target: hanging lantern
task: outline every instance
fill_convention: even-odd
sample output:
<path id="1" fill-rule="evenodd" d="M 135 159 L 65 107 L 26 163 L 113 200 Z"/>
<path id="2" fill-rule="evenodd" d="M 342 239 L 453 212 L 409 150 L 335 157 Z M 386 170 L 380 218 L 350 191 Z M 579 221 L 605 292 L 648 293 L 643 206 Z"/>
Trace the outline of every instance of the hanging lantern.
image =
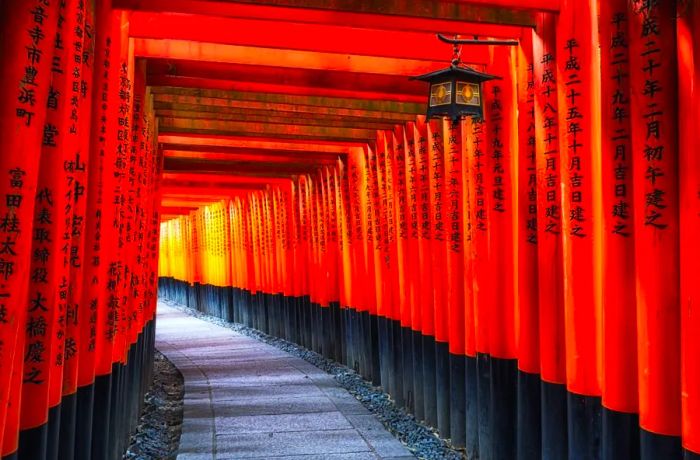
<path id="1" fill-rule="evenodd" d="M 449 39 L 438 33 L 438 38 L 444 42 L 453 44 L 453 57 L 451 65 L 447 68 L 411 78 L 413 80 L 427 81 L 430 85 L 427 113 L 428 119 L 435 117 L 450 117 L 455 124 L 463 117 L 467 116 L 483 120 L 482 82 L 495 79 L 500 79 L 500 77 L 480 72 L 462 64 L 460 58 L 460 45 L 465 44 L 506 45 L 512 46 L 519 42 L 511 40 L 492 41 L 473 39 L 475 40 Z"/>

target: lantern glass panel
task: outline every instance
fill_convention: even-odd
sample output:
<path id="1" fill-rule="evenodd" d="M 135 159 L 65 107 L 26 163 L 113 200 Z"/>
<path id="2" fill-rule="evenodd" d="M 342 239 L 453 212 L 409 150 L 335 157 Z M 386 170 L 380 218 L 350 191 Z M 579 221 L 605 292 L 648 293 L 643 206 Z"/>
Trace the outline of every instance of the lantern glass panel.
<path id="1" fill-rule="evenodd" d="M 456 82 L 456 103 L 458 104 L 474 106 L 481 106 L 480 95 L 480 88 L 478 84 L 473 83 L 461 82 Z"/>
<path id="2" fill-rule="evenodd" d="M 433 107 L 443 105 L 447 105 L 451 103 L 452 89 L 452 82 L 445 82 L 431 85 L 430 102 L 430 106 Z"/>

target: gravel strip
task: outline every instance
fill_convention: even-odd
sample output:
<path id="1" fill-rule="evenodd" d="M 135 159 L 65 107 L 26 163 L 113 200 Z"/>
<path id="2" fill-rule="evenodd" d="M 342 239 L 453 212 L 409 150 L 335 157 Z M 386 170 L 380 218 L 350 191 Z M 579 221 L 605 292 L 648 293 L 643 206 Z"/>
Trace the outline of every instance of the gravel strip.
<path id="1" fill-rule="evenodd" d="M 159 300 L 190 315 L 249 336 L 299 357 L 332 375 L 341 386 L 346 389 L 380 420 L 384 426 L 418 458 L 428 460 L 461 460 L 465 458 L 462 451 L 451 448 L 446 440 L 441 439 L 435 430 L 423 424 L 404 409 L 395 405 L 388 395 L 379 387 L 374 386 L 353 370 L 347 367 L 291 342 L 268 335 L 260 331 L 238 323 L 230 323 L 224 320 L 164 299 Z"/>
<path id="2" fill-rule="evenodd" d="M 161 459 L 175 459 L 177 455 L 182 428 L 183 414 L 184 381 L 180 372 L 166 357 L 156 350 L 154 360 L 153 381 L 149 391 L 145 396 L 144 408 L 135 433 L 131 436 L 130 445 L 122 459 L 136 459 L 140 460 Z"/>

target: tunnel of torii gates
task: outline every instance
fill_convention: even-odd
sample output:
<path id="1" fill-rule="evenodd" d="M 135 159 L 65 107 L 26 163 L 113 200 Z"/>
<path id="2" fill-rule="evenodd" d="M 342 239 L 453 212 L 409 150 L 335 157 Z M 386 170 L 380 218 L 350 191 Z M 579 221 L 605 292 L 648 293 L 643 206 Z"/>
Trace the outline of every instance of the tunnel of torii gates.
<path id="1" fill-rule="evenodd" d="M 152 374 L 157 287 L 162 297 L 293 341 L 356 370 L 474 459 L 700 459 L 700 186 L 698 64 L 694 56 L 700 44 L 700 2 L 676 0 L 454 0 L 365 2 L 358 0 L 7 0 L 1 2 L 0 169 L 0 432 L 3 458 L 115 459 L 123 454 Z M 407 78 L 447 66 L 452 49 L 434 38 L 436 33 L 517 41 L 519 45 L 463 45 L 462 61 L 501 78 L 483 84 L 484 119 L 425 119 L 427 86 Z"/>

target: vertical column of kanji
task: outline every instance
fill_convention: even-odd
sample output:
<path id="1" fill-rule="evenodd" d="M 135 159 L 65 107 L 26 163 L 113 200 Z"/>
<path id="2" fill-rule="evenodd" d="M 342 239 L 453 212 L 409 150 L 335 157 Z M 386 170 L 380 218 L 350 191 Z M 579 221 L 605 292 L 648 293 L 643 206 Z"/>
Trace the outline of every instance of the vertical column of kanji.
<path id="1" fill-rule="evenodd" d="M 129 324 L 128 318 L 132 307 L 129 297 L 129 287 L 132 269 L 131 262 L 131 220 L 133 211 L 130 207 L 128 195 L 131 178 L 129 163 L 131 144 L 131 129 L 133 110 L 133 51 L 129 43 L 128 32 L 128 13 L 122 13 L 121 36 L 122 43 L 120 48 L 119 65 L 117 150 L 114 165 L 115 185 L 112 202 L 117 208 L 117 240 L 118 258 L 113 261 L 119 266 L 119 305 L 114 312 L 118 315 L 115 331 L 115 338 L 112 356 L 112 363 L 126 364 L 126 346 Z M 117 392 L 121 393 L 124 383 L 124 375 L 119 375 L 120 381 Z M 125 370 L 120 369 L 120 374 Z"/>
<path id="2" fill-rule="evenodd" d="M 351 277 L 352 271 L 351 265 L 350 244 L 352 236 L 349 226 L 349 203 L 348 174 L 346 165 L 342 160 L 338 159 L 333 170 L 333 175 L 332 179 L 335 185 L 335 200 L 336 228 L 338 255 L 336 263 L 338 273 L 339 295 L 339 321 L 342 348 L 336 351 L 341 357 L 341 362 L 348 366 L 352 366 L 351 352 L 353 348 L 351 314 L 355 311 L 352 307 Z"/>
<path id="3" fill-rule="evenodd" d="M 299 187 L 298 201 L 299 213 L 300 239 L 298 252 L 299 264 L 297 268 L 301 269 L 300 273 L 299 288 L 301 299 L 301 314 L 302 318 L 300 326 L 300 331 L 302 334 L 302 344 L 309 349 L 311 348 L 311 329 L 310 314 L 309 279 L 308 274 L 310 270 L 309 249 L 309 244 L 310 238 L 308 220 L 308 186 L 306 176 L 301 176 L 298 181 Z"/>
<path id="4" fill-rule="evenodd" d="M 62 330 L 57 331 L 56 323 L 65 319 L 66 298 L 68 282 L 68 253 L 66 241 L 71 236 L 65 224 L 66 220 L 70 224 L 71 203 L 66 197 L 68 186 L 64 175 L 56 174 L 63 166 L 63 162 L 79 143 L 75 123 L 70 120 L 70 108 L 68 96 L 72 81 L 66 60 L 69 51 L 66 42 L 72 43 L 72 32 L 77 27 L 83 28 L 77 21 L 78 3 L 74 1 L 63 5 L 58 10 L 59 20 L 52 52 L 51 83 L 46 103 L 47 111 L 44 128 L 44 135 L 40 159 L 33 227 L 32 247 L 27 257 L 31 257 L 29 292 L 29 302 L 24 342 L 24 367 L 21 390 L 21 405 L 13 405 L 8 417 L 8 426 L 19 425 L 21 431 L 18 455 L 41 458 L 47 454 L 50 379 L 54 379 L 60 396 L 61 375 L 63 360 Z M 53 426 L 57 427 L 56 420 L 52 420 Z M 55 411 L 51 411 L 53 418 L 57 415 Z M 60 348 L 55 343 L 61 341 Z"/>
<path id="5" fill-rule="evenodd" d="M 390 395 L 395 396 L 395 379 L 392 371 L 393 367 L 392 350 L 390 336 L 390 319 L 392 312 L 392 294 L 390 272 L 392 264 L 389 242 L 387 213 L 386 146 L 382 131 L 378 131 L 376 142 L 375 161 L 374 167 L 375 171 L 375 236 L 376 249 L 375 257 L 377 280 L 378 340 L 380 365 L 382 385 Z"/>
<path id="6" fill-rule="evenodd" d="M 636 327 L 631 327 L 636 321 L 635 267 L 634 241 L 632 223 L 632 169 L 633 157 L 630 144 L 630 111 L 628 5 L 626 0 L 601 2 L 600 21 L 601 68 L 602 161 L 603 243 L 603 340 L 601 353 L 603 358 L 602 389 L 603 419 L 602 458 L 635 458 L 639 456 L 637 368 L 637 346 Z"/>
<path id="7" fill-rule="evenodd" d="M 416 164 L 417 172 L 419 236 L 418 266 L 420 271 L 421 287 L 419 292 L 421 309 L 422 339 L 422 359 L 424 410 L 424 419 L 430 426 L 437 426 L 437 414 L 435 368 L 435 321 L 433 292 L 432 237 L 431 214 L 430 159 L 428 148 L 429 141 L 426 123 L 424 117 L 418 117 L 414 129 L 414 137 L 416 153 Z"/>
<path id="8" fill-rule="evenodd" d="M 343 256 L 342 247 L 342 236 L 339 231 L 339 225 L 342 221 L 342 217 L 339 213 L 338 187 L 337 178 L 338 169 L 337 165 L 327 169 L 328 185 L 328 235 L 329 269 L 331 273 L 331 291 L 329 297 L 331 310 L 332 334 L 334 359 L 338 362 L 343 362 L 343 356 L 345 347 L 344 335 L 342 323 L 342 309 L 341 297 L 343 278 L 340 262 Z"/>
<path id="9" fill-rule="evenodd" d="M 539 330 L 537 232 L 537 186 L 535 120 L 534 104 L 535 94 L 535 80 L 532 44 L 534 31 L 528 30 L 523 32 L 517 52 L 517 61 L 518 141 L 518 177 L 517 240 L 517 268 L 518 272 L 517 295 L 519 324 L 515 325 L 518 342 L 518 368 L 516 453 L 524 459 L 541 457 L 540 400 L 540 383 Z"/>
<path id="10" fill-rule="evenodd" d="M 312 307 L 312 331 L 315 341 L 314 350 L 318 353 L 323 353 L 323 314 L 322 310 L 324 301 L 325 286 L 320 286 L 326 282 L 321 260 L 323 255 L 322 244 L 322 236 L 323 226 L 321 212 L 321 201 L 320 199 L 321 187 L 318 180 L 318 175 L 311 177 L 308 183 L 310 195 L 309 204 L 309 218 L 311 241 L 311 260 L 310 287 Z"/>
<path id="11" fill-rule="evenodd" d="M 554 36 L 554 15 L 542 14 L 538 23 L 537 32 L 533 37 L 533 56 L 535 75 L 535 116 L 538 219 L 538 274 L 539 296 L 540 361 L 542 385 L 541 402 L 542 455 L 551 458 L 564 458 L 568 455 L 566 413 L 566 377 L 564 331 L 564 296 L 562 247 L 561 178 L 560 173 L 561 167 L 559 146 L 557 89 L 556 82 L 557 52 Z"/>
<path id="12" fill-rule="evenodd" d="M 394 159 L 393 171 L 395 198 L 395 219 L 397 254 L 396 264 L 398 275 L 397 292 L 399 311 L 399 317 L 396 344 L 400 351 L 401 360 L 399 364 L 403 378 L 402 383 L 402 397 L 406 409 L 413 413 L 414 404 L 413 395 L 413 375 L 412 320 L 412 281 L 413 277 L 411 265 L 408 264 L 409 254 L 410 211 L 408 207 L 407 172 L 406 173 L 407 152 L 406 137 L 403 125 L 396 125 L 393 131 Z"/>
<path id="13" fill-rule="evenodd" d="M 404 264 L 407 282 L 409 309 L 407 313 L 410 317 L 409 328 L 405 336 L 404 347 L 410 348 L 413 386 L 407 390 L 412 392 L 412 403 L 411 410 L 420 421 L 424 418 L 423 378 L 421 297 L 421 270 L 419 257 L 420 225 L 420 217 L 419 184 L 416 139 L 416 131 L 414 122 L 409 122 L 401 128 L 403 139 L 405 160 L 404 187 L 406 191 L 405 206 L 406 206 L 404 230 L 406 235 L 406 251 L 404 255 Z"/>
<path id="14" fill-rule="evenodd" d="M 597 12 L 596 1 L 562 1 L 557 30 L 557 47 L 560 58 L 557 63 L 560 147 L 562 151 L 561 161 L 562 203 L 563 224 L 562 228 L 564 267 L 564 282 L 567 287 L 564 298 L 568 403 L 569 456 L 599 456 L 599 448 L 595 440 L 599 439 L 601 426 L 599 352 L 601 344 L 601 265 L 602 235 L 600 131 L 600 64 L 598 54 Z"/>
<path id="15" fill-rule="evenodd" d="M 296 185 L 294 181 L 289 181 L 284 192 L 285 220 L 286 231 L 285 232 L 285 263 L 284 267 L 285 275 L 285 293 L 288 312 L 289 310 L 288 331 L 288 340 L 299 344 L 299 337 L 297 333 L 298 321 L 298 305 L 297 276 L 294 268 L 296 253 L 297 241 L 297 221 L 295 213 L 295 206 L 297 190 Z"/>
<path id="16" fill-rule="evenodd" d="M 450 410 L 449 403 L 450 387 L 449 376 L 448 323 L 446 273 L 446 240 L 445 221 L 446 209 L 444 196 L 445 184 L 444 143 L 448 140 L 444 139 L 442 121 L 432 120 L 427 126 L 428 158 L 428 169 L 430 189 L 429 201 L 431 210 L 430 219 L 432 233 L 431 248 L 434 313 L 435 337 L 435 366 L 436 388 L 437 428 L 443 437 L 450 437 Z"/>
<path id="17" fill-rule="evenodd" d="M 465 371 L 464 375 L 465 387 L 465 447 L 468 457 L 478 456 L 478 421 L 477 410 L 478 406 L 476 376 L 477 353 L 474 308 L 474 246 L 473 238 L 474 226 L 472 222 L 472 191 L 471 187 L 473 180 L 470 168 L 471 164 L 470 155 L 473 150 L 472 134 L 473 126 L 472 118 L 466 117 L 461 120 L 460 133 L 462 179 L 461 184 L 462 208 L 463 256 L 464 290 L 464 359 Z"/>
<path id="18" fill-rule="evenodd" d="M 357 284 L 362 279 L 368 280 L 368 287 L 360 296 L 360 322 L 359 327 L 363 338 L 361 351 L 363 375 L 377 386 L 380 382 L 379 363 L 377 344 L 377 332 L 376 323 L 377 317 L 376 294 L 377 288 L 376 269 L 374 261 L 374 226 L 373 222 L 374 208 L 372 175 L 369 161 L 370 149 L 366 144 L 363 148 L 359 148 L 353 152 L 351 158 L 356 161 L 359 177 L 357 184 L 357 196 L 353 199 L 354 210 L 357 214 L 354 221 L 362 227 L 356 227 L 359 248 L 356 263 L 362 263 L 354 270 Z"/>
<path id="19" fill-rule="evenodd" d="M 299 331 L 300 317 L 300 301 L 301 295 L 300 290 L 299 275 L 296 268 L 298 264 L 299 232 L 298 205 L 298 196 L 299 190 L 297 181 L 290 181 L 288 188 L 286 201 L 287 237 L 287 256 L 285 268 L 287 277 L 288 301 L 288 306 L 290 313 L 290 340 L 295 343 L 300 344 L 301 342 Z"/>
<path id="20" fill-rule="evenodd" d="M 679 170 L 680 188 L 680 201 L 681 275 L 682 375 L 681 385 L 682 397 L 683 445 L 686 450 L 694 454 L 696 459 L 700 454 L 700 368 L 697 359 L 700 348 L 700 320 L 698 316 L 700 305 L 700 288 L 697 282 L 697 275 L 700 271 L 700 244 L 696 237 L 700 230 L 700 161 L 695 148 L 695 135 L 700 127 L 698 113 L 699 93 L 697 85 L 700 78 L 700 5 L 692 2 L 679 2 L 678 54 L 680 79 L 679 109 L 679 120 L 681 124 L 680 139 L 680 164 L 685 165 Z"/>
<path id="21" fill-rule="evenodd" d="M 486 166 L 484 157 L 486 156 L 486 131 L 483 120 L 472 118 L 466 122 L 468 130 L 466 145 L 468 162 L 467 167 L 469 186 L 469 194 L 471 233 L 470 255 L 471 263 L 471 275 L 467 279 L 472 282 L 473 302 L 473 324 L 476 361 L 472 367 L 467 367 L 467 387 L 475 391 L 468 393 L 469 402 L 475 404 L 476 415 L 469 410 L 467 424 L 471 423 L 470 434 L 478 427 L 478 455 L 486 455 L 490 454 L 490 399 L 489 324 L 489 310 L 491 303 L 492 290 L 490 284 L 491 271 L 489 264 L 489 219 L 490 211 L 488 205 L 490 199 L 486 187 Z M 476 394 L 475 399 L 469 396 Z"/>
<path id="22" fill-rule="evenodd" d="M 329 309 L 328 312 L 328 332 L 330 335 L 329 340 L 331 348 L 329 351 L 331 357 L 340 363 L 340 350 L 342 350 L 341 337 L 342 337 L 339 320 L 340 311 L 339 296 L 338 251 L 337 218 L 336 210 L 335 183 L 332 169 L 326 167 L 324 171 L 324 191 L 325 197 L 324 201 L 325 213 L 326 247 L 326 260 L 324 261 L 325 269 L 328 273 L 328 284 L 327 297 Z"/>
<path id="23" fill-rule="evenodd" d="M 109 325 L 108 306 L 110 295 L 116 284 L 110 277 L 109 267 L 112 244 L 103 244 L 103 240 L 113 242 L 112 223 L 115 217 L 110 195 L 113 180 L 112 169 L 116 147 L 116 113 L 115 95 L 118 84 L 118 70 L 117 59 L 121 42 L 119 38 L 120 17 L 111 10 L 110 2 L 106 0 L 96 3 L 95 42 L 95 69 L 93 81 L 90 141 L 88 179 L 88 192 L 85 228 L 84 253 L 86 264 L 83 275 L 83 301 L 90 311 L 85 320 L 90 324 L 88 336 L 84 342 L 87 351 L 85 355 L 94 361 L 94 371 L 87 376 L 88 383 L 94 381 L 92 398 L 94 402 L 93 411 L 88 411 L 92 417 L 92 444 L 87 451 L 95 458 L 106 457 L 109 426 L 111 375 L 111 360 L 100 359 L 105 349 L 111 347 L 111 329 Z M 101 414 L 98 418 L 93 414 Z"/>
<path id="24" fill-rule="evenodd" d="M 132 105 L 132 116 L 130 130 L 130 144 L 128 158 L 128 171 L 127 180 L 128 185 L 126 203 L 128 221 L 127 226 L 127 235 L 129 246 L 129 262 L 131 266 L 130 274 L 127 283 L 128 301 L 131 305 L 128 321 L 129 327 L 129 335 L 126 344 L 128 352 L 133 353 L 129 348 L 135 348 L 141 331 L 143 312 L 143 294 L 142 290 L 143 278 L 143 230 L 146 220 L 143 209 L 147 205 L 148 193 L 144 186 L 145 140 L 145 61 L 134 62 Z M 134 375 L 141 371 L 134 367 Z M 139 394 L 136 390 L 131 394 Z"/>
<path id="25" fill-rule="evenodd" d="M 51 78 L 52 55 L 60 2 L 51 0 L 4 2 L 0 7 L 4 40 L 0 46 L 4 69 L 0 78 L 0 101 L 3 107 L 0 113 L 0 139 L 6 154 L 0 155 L 0 193 L 3 197 L 0 202 L 0 454 L 4 456 L 15 452 L 18 445 L 18 419 L 23 371 L 25 325 L 29 296 L 26 286 L 30 278 L 31 240 L 40 155 L 45 127 L 46 104 Z M 9 410 L 12 421 L 6 423 Z"/>
<path id="26" fill-rule="evenodd" d="M 347 171 L 349 182 L 348 186 L 350 194 L 349 203 L 350 221 L 347 225 L 352 228 L 350 241 L 352 274 L 351 279 L 351 286 L 363 286 L 363 289 L 355 289 L 352 293 L 351 301 L 356 313 L 354 335 L 355 344 L 354 361 L 349 366 L 357 370 L 365 379 L 372 380 L 371 365 L 371 339 L 369 325 L 369 306 L 374 294 L 374 280 L 373 265 L 369 264 L 367 257 L 367 241 L 369 228 L 368 223 L 369 205 L 367 175 L 364 152 L 362 148 L 358 147 L 349 150 Z"/>
<path id="27" fill-rule="evenodd" d="M 383 354 L 386 350 L 384 328 L 382 319 L 386 311 L 384 299 L 385 293 L 382 287 L 383 278 L 382 243 L 383 245 L 381 218 L 382 210 L 380 200 L 380 189 L 378 179 L 377 155 L 374 148 L 368 146 L 366 152 L 366 161 L 368 173 L 368 185 L 370 189 L 370 204 L 367 209 L 372 212 L 371 219 L 368 223 L 372 235 L 368 231 L 368 245 L 372 247 L 369 259 L 373 265 L 374 281 L 374 296 L 370 307 L 371 325 L 373 360 L 372 364 L 373 374 L 373 383 L 387 386 L 387 378 L 385 365 L 386 359 Z"/>
<path id="28" fill-rule="evenodd" d="M 73 191 L 73 214 L 71 223 L 70 264 L 70 281 L 72 292 L 72 297 L 78 305 L 78 317 L 81 322 L 80 337 L 78 341 L 79 365 L 77 380 L 78 389 L 76 407 L 76 446 L 75 457 L 82 459 L 89 458 L 92 439 L 92 415 L 94 403 L 95 345 L 97 313 L 97 305 L 93 301 L 88 288 L 92 272 L 88 246 L 84 243 L 96 237 L 89 232 L 89 171 L 87 164 L 90 159 L 92 137 L 93 123 L 94 103 L 95 54 L 98 36 L 96 29 L 96 5 L 89 1 L 85 6 L 85 21 L 82 45 L 78 46 L 78 41 L 73 42 L 73 62 L 80 56 L 82 61 L 79 86 L 71 86 L 71 104 L 75 102 L 74 97 L 78 97 L 80 124 L 80 146 L 71 159 L 64 163 L 64 170 L 72 179 Z M 99 193 L 100 187 L 96 186 L 96 192 Z"/>
<path id="29" fill-rule="evenodd" d="M 637 312 L 639 395 L 642 458 L 677 458 L 680 454 L 681 412 L 680 371 L 679 249 L 677 84 L 675 1 L 635 0 L 630 6 L 630 100 L 632 147 L 635 159 L 632 163 L 634 232 L 637 276 Z"/>
<path id="30" fill-rule="evenodd" d="M 486 146 L 484 179 L 489 209 L 489 265 L 491 277 L 498 277 L 499 283 L 491 285 L 489 325 L 489 352 L 491 360 L 491 454 L 493 458 L 512 458 L 516 456 L 514 448 L 516 444 L 515 422 L 517 415 L 517 356 L 516 333 L 517 307 L 515 298 L 517 294 L 517 271 L 516 251 L 517 225 L 517 192 L 518 150 L 515 60 L 514 48 L 496 47 L 493 53 L 492 71 L 503 78 L 484 85 L 488 129 Z"/>
<path id="31" fill-rule="evenodd" d="M 446 233 L 445 239 L 446 253 L 446 279 L 449 352 L 450 427 L 452 444 L 459 447 L 466 447 L 466 414 L 465 371 L 465 283 L 464 260 L 463 205 L 462 184 L 463 176 L 461 123 L 443 119 L 442 126 L 444 145 L 444 189 Z"/>
<path id="32" fill-rule="evenodd" d="M 385 246 L 388 250 L 387 267 L 388 284 L 386 285 L 391 297 L 390 308 L 387 313 L 387 331 L 390 360 L 389 379 L 393 384 L 393 396 L 398 405 L 403 405 L 403 382 L 401 336 L 400 314 L 402 310 L 399 288 L 400 276 L 398 261 L 398 248 L 397 228 L 398 224 L 396 214 L 398 204 L 396 185 L 396 147 L 392 131 L 380 131 L 384 142 L 384 162 L 385 198 L 386 202 L 385 215 L 386 223 Z"/>

